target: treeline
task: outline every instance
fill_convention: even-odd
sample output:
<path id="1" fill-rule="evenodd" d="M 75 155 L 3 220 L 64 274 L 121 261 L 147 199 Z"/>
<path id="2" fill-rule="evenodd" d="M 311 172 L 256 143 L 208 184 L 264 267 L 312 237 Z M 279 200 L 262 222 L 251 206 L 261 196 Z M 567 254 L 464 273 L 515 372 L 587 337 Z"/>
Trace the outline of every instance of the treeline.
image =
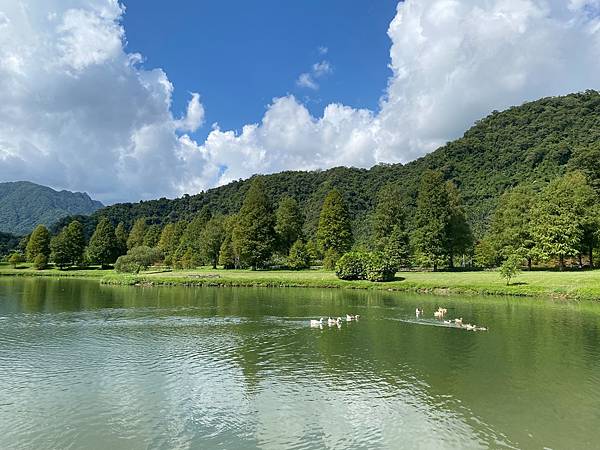
<path id="1" fill-rule="evenodd" d="M 589 175 L 580 170 L 573 170 L 549 183 L 525 184 L 506 191 L 502 196 L 483 237 L 475 240 L 465 212 L 459 189 L 439 171 L 426 170 L 420 179 L 415 207 L 409 210 L 402 203 L 403 191 L 400 185 L 391 183 L 381 188 L 374 201 L 376 207 L 368 217 L 369 239 L 357 241 L 353 229 L 353 219 L 346 201 L 338 190 L 331 189 L 318 209 L 318 221 L 315 234 L 309 236 L 305 231 L 305 217 L 296 199 L 287 196 L 274 203 L 268 194 L 262 177 L 255 177 L 237 214 L 214 214 L 206 206 L 189 221 L 180 220 L 160 226 L 138 218 L 129 230 L 121 221 L 115 228 L 108 218 L 102 218 L 88 241 L 81 223 L 75 219 L 52 238 L 45 226 L 39 226 L 21 245 L 24 251 L 11 256 L 13 263 L 26 259 L 41 268 L 51 261 L 60 268 L 82 265 L 113 266 L 122 272 L 137 272 L 157 262 L 178 269 L 191 269 L 206 265 L 228 269 L 251 268 L 278 268 L 303 269 L 315 265 L 336 270 L 341 278 L 382 280 L 391 278 L 397 270 L 408 267 L 439 269 L 498 267 L 508 259 L 521 261 L 531 269 L 534 264 L 556 265 L 562 269 L 570 259 L 580 267 L 592 266 L 600 235 L 599 186 L 589 182 Z"/>

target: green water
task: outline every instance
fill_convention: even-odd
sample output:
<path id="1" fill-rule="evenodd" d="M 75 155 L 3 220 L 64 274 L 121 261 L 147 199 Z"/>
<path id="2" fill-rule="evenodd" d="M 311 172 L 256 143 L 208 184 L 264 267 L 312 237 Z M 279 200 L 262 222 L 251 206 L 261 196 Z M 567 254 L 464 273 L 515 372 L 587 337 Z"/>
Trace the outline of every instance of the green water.
<path id="1" fill-rule="evenodd" d="M 0 278 L 0 448 L 65 449 L 307 448 L 457 448 L 528 448 L 579 449 L 600 447 L 600 306 L 592 303 L 556 303 L 538 300 L 502 298 L 453 298 L 342 290 L 222 288 L 143 288 L 102 286 L 92 281 Z M 473 332 L 445 327 L 431 315 L 438 305 L 448 307 L 448 316 L 490 327 L 488 332 Z M 337 327 L 310 328 L 309 318 L 343 315 L 347 312 L 361 315 L 360 320 Z M 417 305 L 425 309 L 425 319 L 414 318 Z"/>

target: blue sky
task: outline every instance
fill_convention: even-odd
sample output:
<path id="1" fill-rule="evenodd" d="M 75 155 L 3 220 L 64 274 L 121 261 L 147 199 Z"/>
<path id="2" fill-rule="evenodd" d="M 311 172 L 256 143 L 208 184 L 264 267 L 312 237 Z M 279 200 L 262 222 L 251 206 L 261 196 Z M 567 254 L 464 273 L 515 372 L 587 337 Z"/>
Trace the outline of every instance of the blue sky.
<path id="1" fill-rule="evenodd" d="M 388 67 L 390 44 L 386 31 L 395 14 L 397 2 L 393 0 L 304 0 L 297 2 L 274 0 L 248 1 L 165 1 L 125 0 L 124 26 L 127 34 L 127 51 L 141 53 L 145 59 L 144 66 L 148 68 L 161 67 L 175 86 L 173 97 L 173 110 L 176 115 L 184 113 L 191 92 L 199 92 L 206 111 L 206 124 L 193 134 L 198 139 L 206 138 L 212 123 L 217 122 L 222 128 L 239 130 L 244 124 L 258 122 L 274 97 L 292 94 L 316 116 L 320 115 L 325 105 L 334 102 L 376 110 L 391 73 Z M 319 79 L 319 90 L 298 86 L 296 82 L 300 74 L 309 71 L 312 65 L 324 60 L 330 61 L 332 73 Z"/>

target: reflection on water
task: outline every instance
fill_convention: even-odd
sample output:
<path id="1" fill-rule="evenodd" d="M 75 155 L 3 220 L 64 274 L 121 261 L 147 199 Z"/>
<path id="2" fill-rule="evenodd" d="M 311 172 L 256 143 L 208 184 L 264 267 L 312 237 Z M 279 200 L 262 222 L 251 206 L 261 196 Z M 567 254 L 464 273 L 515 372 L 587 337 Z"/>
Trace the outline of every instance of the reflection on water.
<path id="1" fill-rule="evenodd" d="M 94 282 L 70 280 L 0 279 L 0 448 L 274 448 L 596 448 L 600 433 L 600 306 L 592 303 L 566 303 L 504 298 L 446 298 L 375 292 L 306 289 L 140 288 L 101 286 Z M 448 307 L 448 316 L 491 327 L 489 332 L 478 333 L 432 325 L 432 311 L 439 306 Z M 348 312 L 361 314 L 361 320 L 338 327 L 310 328 L 309 318 L 344 315 Z M 415 320 L 415 307 L 425 307 L 425 320 Z"/>

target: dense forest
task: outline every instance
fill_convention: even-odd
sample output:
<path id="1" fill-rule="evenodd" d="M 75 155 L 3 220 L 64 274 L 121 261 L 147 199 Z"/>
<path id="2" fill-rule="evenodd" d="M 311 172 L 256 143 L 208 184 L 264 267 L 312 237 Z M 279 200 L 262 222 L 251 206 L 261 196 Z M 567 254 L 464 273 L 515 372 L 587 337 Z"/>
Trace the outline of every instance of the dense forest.
<path id="1" fill-rule="evenodd" d="M 25 181 L 0 183 L 0 231 L 17 235 L 23 235 L 32 231 L 36 225 L 41 224 L 50 226 L 63 217 L 75 214 L 90 214 L 104 206 L 100 202 L 93 200 L 85 193 L 65 191 L 57 191 L 48 187 Z"/>

